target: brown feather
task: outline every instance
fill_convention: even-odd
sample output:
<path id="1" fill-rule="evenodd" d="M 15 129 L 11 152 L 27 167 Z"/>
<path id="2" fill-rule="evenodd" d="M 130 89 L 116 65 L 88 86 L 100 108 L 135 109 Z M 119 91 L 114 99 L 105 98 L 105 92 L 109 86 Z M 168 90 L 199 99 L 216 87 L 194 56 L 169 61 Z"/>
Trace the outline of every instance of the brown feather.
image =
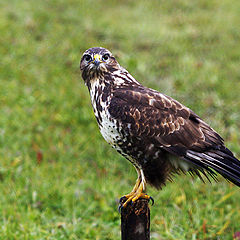
<path id="1" fill-rule="evenodd" d="M 171 174 L 188 171 L 200 176 L 208 174 L 215 179 L 214 173 L 211 169 L 215 170 L 240 187 L 240 163 L 228 149 L 224 146 L 223 139 L 206 123 L 201 119 L 191 110 L 172 98 L 156 91 L 143 86 L 138 82 L 123 68 L 119 65 L 113 55 L 107 49 L 101 48 L 92 48 L 85 51 L 81 60 L 80 67 L 82 72 L 82 76 L 90 92 L 94 112 L 101 132 L 105 139 L 125 157 L 134 164 L 138 171 L 143 170 L 146 180 L 151 184 L 158 188 L 165 184 L 166 180 L 171 179 Z M 106 62 L 103 58 L 96 63 L 93 59 L 94 54 L 98 54 L 98 56 L 108 56 Z M 172 159 L 174 154 L 179 159 Z"/>

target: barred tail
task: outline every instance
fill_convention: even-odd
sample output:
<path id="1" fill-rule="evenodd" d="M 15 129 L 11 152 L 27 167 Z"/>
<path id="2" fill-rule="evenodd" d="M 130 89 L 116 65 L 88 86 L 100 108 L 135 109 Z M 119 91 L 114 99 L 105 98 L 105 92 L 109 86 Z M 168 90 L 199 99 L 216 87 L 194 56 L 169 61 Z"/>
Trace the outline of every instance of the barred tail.
<path id="1" fill-rule="evenodd" d="M 208 172 L 210 171 L 211 172 L 210 168 L 214 170 L 233 183 L 240 187 L 240 161 L 236 158 L 234 156 L 232 152 L 224 146 L 219 146 L 215 149 L 212 149 L 208 151 L 204 152 L 197 152 L 190 150 L 189 149 L 186 153 L 186 157 L 185 158 L 189 161 L 193 162 L 196 165 L 203 168 Z"/>

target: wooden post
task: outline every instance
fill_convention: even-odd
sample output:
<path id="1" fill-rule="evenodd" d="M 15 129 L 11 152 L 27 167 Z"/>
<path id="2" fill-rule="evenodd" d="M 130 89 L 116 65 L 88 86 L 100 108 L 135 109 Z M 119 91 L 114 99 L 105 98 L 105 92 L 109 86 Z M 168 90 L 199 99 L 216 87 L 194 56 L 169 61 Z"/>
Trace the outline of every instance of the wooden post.
<path id="1" fill-rule="evenodd" d="M 122 240 L 150 240 L 150 210 L 148 206 L 148 200 L 144 199 L 138 199 L 137 201 L 127 205 L 125 208 L 121 207 L 121 230 Z"/>

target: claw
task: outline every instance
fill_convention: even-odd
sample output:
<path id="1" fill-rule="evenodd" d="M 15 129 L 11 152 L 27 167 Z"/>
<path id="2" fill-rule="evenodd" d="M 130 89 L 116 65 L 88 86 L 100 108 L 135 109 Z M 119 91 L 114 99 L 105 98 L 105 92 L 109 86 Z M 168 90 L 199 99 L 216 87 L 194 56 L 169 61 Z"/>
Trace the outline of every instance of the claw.
<path id="1" fill-rule="evenodd" d="M 150 196 L 144 193 L 144 183 L 146 183 L 142 180 L 141 179 L 143 178 L 138 178 L 134 187 L 132 191 L 128 194 L 120 198 L 119 202 L 118 211 L 121 212 L 121 210 L 124 206 L 124 208 L 129 204 L 131 204 L 136 201 L 140 198 L 150 200 L 152 202 L 152 206 L 154 203 L 154 199 Z"/>
<path id="2" fill-rule="evenodd" d="M 122 208 L 122 204 L 119 203 L 118 208 L 118 212 L 121 213 Z"/>
<path id="3" fill-rule="evenodd" d="M 128 197 L 124 196 L 119 199 L 118 212 L 121 213 L 121 208 L 122 210 L 123 205 L 127 199 L 127 198 Z"/>
<path id="4" fill-rule="evenodd" d="M 128 205 L 126 204 L 131 204 L 141 198 L 144 199 L 150 200 L 152 202 L 152 206 L 154 203 L 154 199 L 150 196 L 144 193 L 140 192 L 137 192 L 128 197 L 125 196 L 120 199 L 120 208 L 125 207 Z"/>
<path id="5" fill-rule="evenodd" d="M 119 204 L 121 204 L 127 200 L 127 197 L 125 196 L 124 196 L 119 199 Z"/>
<path id="6" fill-rule="evenodd" d="M 151 204 L 153 207 L 154 203 L 154 199 L 150 196 L 149 200 L 150 200 L 152 204 Z"/>
<path id="7" fill-rule="evenodd" d="M 118 212 L 121 213 L 122 208 L 125 208 L 128 204 L 132 204 L 131 205 L 136 201 L 141 198 L 144 199 L 148 199 L 146 200 L 151 201 L 151 204 L 153 207 L 154 203 L 154 199 L 150 196 L 146 194 L 142 193 L 133 195 L 130 197 L 128 197 L 124 196 L 119 199 L 119 201 Z"/>

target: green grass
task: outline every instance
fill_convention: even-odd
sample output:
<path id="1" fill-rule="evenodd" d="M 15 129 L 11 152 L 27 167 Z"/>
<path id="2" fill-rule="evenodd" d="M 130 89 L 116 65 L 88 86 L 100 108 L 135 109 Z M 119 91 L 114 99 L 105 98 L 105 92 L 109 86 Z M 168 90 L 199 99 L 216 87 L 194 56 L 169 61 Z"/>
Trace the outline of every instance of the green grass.
<path id="1" fill-rule="evenodd" d="M 190 107 L 216 129 L 226 140 L 226 145 L 240 158 L 240 94 L 240 42 L 240 1 L 214 0 L 189 1 L 185 0 L 161 1 L 107 1 L 48 0 L 36 1 L 32 0 L 24 1 L 11 0 L 0 2 L 0 102 L 1 106 L 0 131 L 0 239 L 120 239 L 120 222 L 117 210 L 117 199 L 131 190 L 136 178 L 136 173 L 132 166 L 105 143 L 98 130 L 91 106 L 88 92 L 80 76 L 79 63 L 83 51 L 92 46 L 102 46 L 111 50 L 117 57 L 121 65 L 127 69 L 142 83 L 174 97 Z M 192 180 L 191 176 L 177 176 L 174 183 L 170 183 L 160 192 L 149 187 L 148 192 L 154 198 L 156 203 L 151 209 L 151 219 L 152 239 L 233 239 L 233 234 L 240 230 L 240 190 L 220 177 L 218 183 L 204 184 L 198 179 Z"/>

